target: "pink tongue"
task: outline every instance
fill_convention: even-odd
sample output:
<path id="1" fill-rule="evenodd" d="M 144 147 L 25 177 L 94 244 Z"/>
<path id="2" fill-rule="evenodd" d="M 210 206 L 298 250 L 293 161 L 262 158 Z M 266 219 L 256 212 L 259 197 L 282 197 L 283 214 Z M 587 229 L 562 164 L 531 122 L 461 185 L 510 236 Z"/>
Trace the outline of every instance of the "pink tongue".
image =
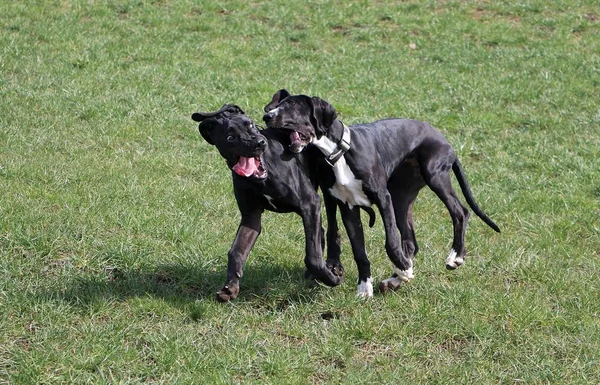
<path id="1" fill-rule="evenodd" d="M 299 136 L 298 132 L 292 131 L 291 135 L 290 133 L 290 138 L 292 143 L 296 143 L 301 141 L 300 134 Z"/>
<path id="2" fill-rule="evenodd" d="M 254 174 L 257 169 L 257 166 L 255 158 L 250 158 L 240 157 L 237 164 L 233 166 L 232 170 L 241 176 L 248 177 Z"/>

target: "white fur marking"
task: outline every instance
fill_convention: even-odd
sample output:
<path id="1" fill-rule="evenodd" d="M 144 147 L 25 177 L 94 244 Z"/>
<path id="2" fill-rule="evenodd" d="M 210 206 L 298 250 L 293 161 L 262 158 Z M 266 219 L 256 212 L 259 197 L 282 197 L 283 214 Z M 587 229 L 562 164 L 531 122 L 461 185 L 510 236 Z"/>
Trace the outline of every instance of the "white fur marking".
<path id="1" fill-rule="evenodd" d="M 270 205 L 275 209 L 277 209 L 277 208 L 273 202 L 273 198 L 272 197 L 265 194 L 264 195 L 264 196 L 267 200 Z"/>
<path id="2" fill-rule="evenodd" d="M 408 282 L 413 279 L 414 279 L 414 275 L 413 268 L 414 264 L 412 260 L 409 260 L 410 264 L 410 267 L 406 270 L 401 270 L 397 268 L 394 268 L 394 272 L 398 275 L 398 277 L 401 281 Z"/>
<path id="3" fill-rule="evenodd" d="M 336 182 L 330 191 L 333 196 L 343 202 L 347 203 L 351 208 L 355 206 L 371 206 L 371 203 L 365 194 L 362 188 L 362 181 L 357 179 L 347 163 L 343 155 L 332 167 L 336 178 Z M 319 139 L 313 138 L 312 143 L 322 151 L 326 155 L 331 154 L 337 146 L 334 142 L 324 136 Z"/>
<path id="4" fill-rule="evenodd" d="M 368 277 L 366 283 L 365 281 L 361 281 L 358 286 L 357 291 L 357 297 L 364 298 L 368 298 L 373 297 L 373 281 L 372 277 Z"/>
<path id="5" fill-rule="evenodd" d="M 414 275 L 413 268 L 412 265 L 409 269 L 405 270 L 401 270 L 397 268 L 394 270 L 400 280 L 404 282 L 408 282 L 413 279 L 414 279 Z"/>
<path id="6" fill-rule="evenodd" d="M 449 255 L 446 259 L 446 265 L 451 268 L 456 268 L 460 266 L 464 263 L 464 259 L 461 257 L 457 257 L 457 252 L 453 249 L 451 249 L 451 251 Z"/>
<path id="7" fill-rule="evenodd" d="M 273 116 L 277 115 L 279 111 L 279 107 L 273 109 L 267 112 L 270 114 L 273 114 Z"/>

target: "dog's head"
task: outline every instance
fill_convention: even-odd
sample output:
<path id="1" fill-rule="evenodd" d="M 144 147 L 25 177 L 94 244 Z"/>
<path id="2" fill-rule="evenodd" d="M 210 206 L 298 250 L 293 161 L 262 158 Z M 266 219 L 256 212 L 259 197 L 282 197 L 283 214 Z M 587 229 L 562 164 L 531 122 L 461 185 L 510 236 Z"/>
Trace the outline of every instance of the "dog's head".
<path id="1" fill-rule="evenodd" d="M 290 132 L 290 151 L 297 153 L 302 151 L 304 147 L 327 133 L 337 117 L 334 107 L 324 100 L 317 97 L 312 97 L 304 95 L 291 95 L 287 90 L 283 89 L 278 91 L 274 94 L 271 102 L 264 107 L 266 114 L 262 117 L 268 127 L 283 129 Z"/>
<path id="2" fill-rule="evenodd" d="M 215 145 L 220 153 L 226 160 L 229 167 L 240 176 L 264 179 L 267 175 L 261 156 L 267 147 L 267 140 L 256 127 L 254 123 L 244 112 L 240 107 L 230 104 L 226 104 L 215 112 L 197 112 L 192 115 L 192 119 L 199 123 L 199 131 L 203 138 L 211 145 Z"/>

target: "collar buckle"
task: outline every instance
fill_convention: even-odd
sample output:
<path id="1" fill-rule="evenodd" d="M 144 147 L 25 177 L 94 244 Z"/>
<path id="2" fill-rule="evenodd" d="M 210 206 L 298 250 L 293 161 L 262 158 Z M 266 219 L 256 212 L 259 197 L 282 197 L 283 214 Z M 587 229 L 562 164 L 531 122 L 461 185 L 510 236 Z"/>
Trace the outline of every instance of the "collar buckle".
<path id="1" fill-rule="evenodd" d="M 351 147 L 351 133 L 348 127 L 341 122 L 343 126 L 344 130 L 343 135 L 338 144 L 337 142 L 336 148 L 324 160 L 332 167 Z"/>

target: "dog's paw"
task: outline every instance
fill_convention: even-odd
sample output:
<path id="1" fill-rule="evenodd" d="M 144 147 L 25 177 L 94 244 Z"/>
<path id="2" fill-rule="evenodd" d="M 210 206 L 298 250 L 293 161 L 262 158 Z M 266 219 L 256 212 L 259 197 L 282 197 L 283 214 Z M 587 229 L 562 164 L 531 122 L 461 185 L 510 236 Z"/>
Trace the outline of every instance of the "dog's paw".
<path id="1" fill-rule="evenodd" d="M 382 281 L 381 281 L 379 285 L 379 291 L 383 294 L 384 294 L 390 290 L 394 291 L 398 290 L 405 281 L 402 280 L 398 277 L 394 276 L 390 278 Z"/>
<path id="2" fill-rule="evenodd" d="M 334 275 L 332 280 L 330 279 L 327 281 L 329 282 L 319 281 L 329 287 L 335 287 L 341 285 L 343 282 L 343 276 L 340 276 Z"/>
<path id="3" fill-rule="evenodd" d="M 464 259 L 463 257 L 457 256 L 457 252 L 453 249 L 452 249 L 449 255 L 446 259 L 446 268 L 449 270 L 453 270 L 459 267 L 463 264 L 464 264 Z"/>
<path id="4" fill-rule="evenodd" d="M 406 270 L 396 270 L 396 273 L 399 279 L 404 282 L 408 282 L 415 278 L 414 277 L 413 269 L 412 267 Z"/>
<path id="5" fill-rule="evenodd" d="M 394 269 L 394 273 L 392 277 L 388 279 L 382 281 L 379 285 L 379 290 L 381 293 L 385 293 L 390 290 L 395 291 L 399 289 L 402 284 L 409 282 L 415 278 L 412 266 L 410 268 L 406 270 Z"/>
<path id="6" fill-rule="evenodd" d="M 359 298 L 368 298 L 373 297 L 373 280 L 370 276 L 366 281 L 360 281 L 357 288 L 357 292 L 356 296 Z"/>
<path id="7" fill-rule="evenodd" d="M 327 268 L 336 276 L 339 277 L 343 277 L 344 275 L 344 270 L 343 266 L 340 261 L 327 261 L 326 264 Z"/>
<path id="8" fill-rule="evenodd" d="M 221 290 L 216 293 L 216 297 L 217 301 L 222 302 L 227 302 L 233 300 L 238 296 L 239 292 L 239 286 L 235 284 L 229 284 L 224 286 Z"/>
<path id="9" fill-rule="evenodd" d="M 414 279 L 413 264 L 411 260 L 410 266 L 409 268 L 405 270 L 401 270 L 397 268 L 394 269 L 394 276 L 391 278 L 397 278 L 404 282 L 408 282 Z"/>

